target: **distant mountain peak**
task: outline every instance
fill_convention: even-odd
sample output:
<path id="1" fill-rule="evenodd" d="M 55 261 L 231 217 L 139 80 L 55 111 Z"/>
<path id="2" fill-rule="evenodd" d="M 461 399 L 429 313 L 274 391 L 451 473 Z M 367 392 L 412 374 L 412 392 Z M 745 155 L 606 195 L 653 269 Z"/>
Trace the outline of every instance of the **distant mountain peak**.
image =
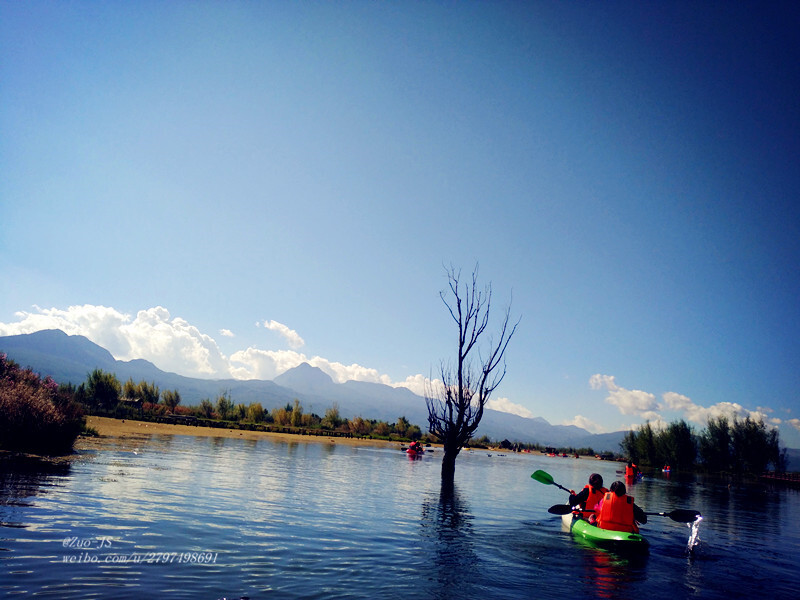
<path id="1" fill-rule="evenodd" d="M 274 383 L 282 386 L 301 391 L 307 391 L 311 390 L 316 391 L 334 385 L 332 378 L 318 367 L 313 367 L 309 363 L 305 362 L 287 371 L 273 379 Z"/>
<path id="2" fill-rule="evenodd" d="M 62 361 L 73 362 L 90 361 L 96 363 L 98 367 L 105 368 L 113 364 L 115 360 L 111 353 L 82 335 L 69 335 L 59 329 L 48 329 L 25 334 L 3 337 L 0 349 L 9 353 L 12 360 L 18 357 L 23 366 L 33 366 L 41 355 L 58 355 Z M 40 373 L 44 376 L 52 373 Z"/>

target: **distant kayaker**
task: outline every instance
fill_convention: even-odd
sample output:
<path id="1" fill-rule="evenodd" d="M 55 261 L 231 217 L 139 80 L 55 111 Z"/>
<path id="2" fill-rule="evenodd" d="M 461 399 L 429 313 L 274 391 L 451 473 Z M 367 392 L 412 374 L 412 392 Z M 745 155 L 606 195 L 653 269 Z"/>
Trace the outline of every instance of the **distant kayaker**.
<path id="1" fill-rule="evenodd" d="M 636 464 L 629 461 L 625 468 L 625 475 L 626 479 L 631 480 L 636 478 L 641 474 Z"/>
<path id="2" fill-rule="evenodd" d="M 634 503 L 634 498 L 626 494 L 626 485 L 620 481 L 616 481 L 611 485 L 610 490 L 606 493 L 597 509 L 597 526 L 604 529 L 639 533 L 638 523 L 645 524 L 647 521 L 647 517 L 643 510 Z"/>
<path id="3" fill-rule="evenodd" d="M 580 506 L 581 510 L 592 510 L 603 498 L 608 491 L 603 485 L 603 479 L 601 475 L 594 473 L 589 476 L 589 482 L 582 491 L 576 494 L 573 490 L 570 490 L 569 503 L 572 506 Z M 588 518 L 590 513 L 586 513 L 581 512 L 581 517 Z"/>

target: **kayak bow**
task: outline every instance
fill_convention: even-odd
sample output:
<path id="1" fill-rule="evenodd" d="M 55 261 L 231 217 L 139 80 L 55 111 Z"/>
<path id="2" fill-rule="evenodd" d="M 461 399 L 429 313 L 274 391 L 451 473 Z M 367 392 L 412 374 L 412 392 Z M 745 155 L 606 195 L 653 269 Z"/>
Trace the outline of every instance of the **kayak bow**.
<path id="1" fill-rule="evenodd" d="M 612 530 L 602 529 L 591 524 L 586 520 L 571 513 L 562 516 L 562 522 L 572 533 L 574 537 L 584 540 L 595 546 L 623 550 L 647 551 L 649 543 L 641 534 Z"/>

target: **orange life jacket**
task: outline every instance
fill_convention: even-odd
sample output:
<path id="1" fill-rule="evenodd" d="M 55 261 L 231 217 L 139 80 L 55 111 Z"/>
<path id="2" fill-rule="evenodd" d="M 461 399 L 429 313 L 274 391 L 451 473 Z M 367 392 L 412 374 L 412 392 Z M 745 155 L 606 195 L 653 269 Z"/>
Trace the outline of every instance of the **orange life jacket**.
<path id="1" fill-rule="evenodd" d="M 599 502 L 604 499 L 604 495 L 609 491 L 603 487 L 596 489 L 587 484 L 584 489 L 589 489 L 589 494 L 585 503 L 581 503 L 581 508 L 588 511 L 592 511 Z M 584 519 L 595 513 L 589 512 L 585 513 L 581 512 L 580 514 Z"/>
<path id="2" fill-rule="evenodd" d="M 631 479 L 635 477 L 635 469 L 631 466 L 627 466 L 626 464 L 625 471 L 625 477 L 629 479 Z"/>
<path id="3" fill-rule="evenodd" d="M 618 496 L 612 492 L 606 493 L 602 503 L 598 517 L 598 527 L 605 529 L 612 530 L 638 533 L 639 530 L 634 518 L 634 498 L 628 495 Z"/>

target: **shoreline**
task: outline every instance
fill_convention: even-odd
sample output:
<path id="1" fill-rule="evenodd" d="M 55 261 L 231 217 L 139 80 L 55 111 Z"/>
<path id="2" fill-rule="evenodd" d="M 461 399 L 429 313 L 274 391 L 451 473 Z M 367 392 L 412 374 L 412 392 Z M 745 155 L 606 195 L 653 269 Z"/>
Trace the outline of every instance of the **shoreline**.
<path id="1" fill-rule="evenodd" d="M 236 438 L 254 440 L 265 439 L 277 442 L 333 443 L 337 444 L 399 447 L 407 445 L 401 442 L 375 439 L 302 435 L 298 434 L 215 428 L 191 425 L 136 421 L 128 419 L 118 419 L 107 417 L 87 416 L 87 426 L 95 429 L 99 433 L 99 437 L 78 437 L 74 446 L 76 450 L 95 448 L 107 441 L 138 439 L 153 435 L 183 435 L 199 437 Z"/>

